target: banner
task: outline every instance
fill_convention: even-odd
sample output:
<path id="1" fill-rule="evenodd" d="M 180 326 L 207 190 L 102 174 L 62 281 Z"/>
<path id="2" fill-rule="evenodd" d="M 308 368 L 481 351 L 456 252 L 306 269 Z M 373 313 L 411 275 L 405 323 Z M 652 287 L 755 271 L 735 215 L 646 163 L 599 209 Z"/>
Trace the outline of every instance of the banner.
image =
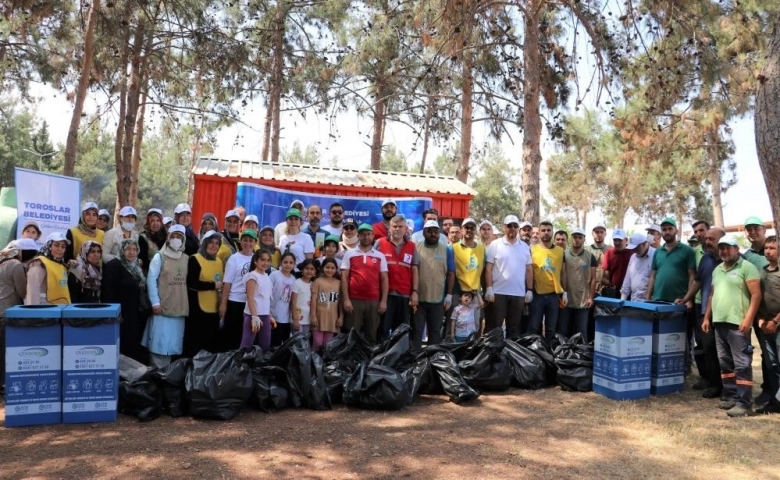
<path id="1" fill-rule="evenodd" d="M 42 233 L 40 241 L 44 241 L 49 234 L 56 231 L 64 232 L 78 223 L 80 216 L 80 197 L 81 179 L 19 168 L 15 168 L 15 180 L 18 218 L 17 227 L 17 238 L 20 238 L 25 220 L 34 220 L 38 222 Z"/>
<path id="2" fill-rule="evenodd" d="M 372 224 L 382 220 L 381 206 L 383 201 L 386 197 L 364 197 L 315 194 L 278 189 L 252 183 L 238 182 L 237 187 L 237 205 L 243 206 L 248 214 L 257 215 L 261 226 L 275 226 L 285 220 L 286 213 L 291 203 L 295 200 L 301 200 L 307 209 L 311 204 L 321 206 L 323 214 L 322 225 L 329 224 L 329 206 L 335 202 L 341 203 L 344 207 L 345 212 L 343 218 L 354 218 L 358 224 L 367 223 Z M 422 230 L 423 211 L 432 207 L 432 199 L 428 197 L 398 197 L 393 199 L 397 206 L 397 213 L 405 216 L 411 231 Z"/>

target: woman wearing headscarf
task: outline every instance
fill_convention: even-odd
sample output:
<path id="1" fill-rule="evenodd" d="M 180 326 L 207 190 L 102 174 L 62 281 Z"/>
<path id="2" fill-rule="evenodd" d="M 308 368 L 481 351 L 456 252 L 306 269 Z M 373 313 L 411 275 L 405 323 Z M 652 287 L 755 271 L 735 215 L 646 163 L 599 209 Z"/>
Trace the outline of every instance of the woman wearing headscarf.
<path id="1" fill-rule="evenodd" d="M 152 257 L 164 246 L 167 236 L 166 228 L 163 223 L 164 218 L 160 209 L 152 208 L 147 211 L 145 226 L 139 237 L 140 257 L 143 262 L 141 267 L 148 273 L 148 267 Z"/>
<path id="2" fill-rule="evenodd" d="M 184 356 L 192 357 L 201 350 L 215 352 L 217 348 L 217 340 L 219 333 L 219 297 L 217 293 L 221 291 L 224 271 L 224 265 L 218 255 L 219 250 L 222 243 L 222 236 L 215 231 L 207 232 L 202 240 L 199 252 L 188 259 L 187 282 L 189 306 L 189 314 L 186 320 L 184 334 Z"/>
<path id="3" fill-rule="evenodd" d="M 180 225 L 185 229 L 185 236 L 184 253 L 189 256 L 194 254 L 198 251 L 200 244 L 198 236 L 194 231 L 192 224 L 192 211 L 190 205 L 183 203 L 176 206 L 174 212 L 174 218 L 175 224 Z"/>
<path id="4" fill-rule="evenodd" d="M 79 219 L 78 225 L 69 229 L 66 233 L 66 237 L 70 243 L 66 251 L 65 258 L 66 262 L 77 257 L 85 241 L 93 241 L 103 246 L 105 233 L 98 228 L 98 223 L 99 209 L 97 204 L 93 202 L 86 202 L 82 207 L 81 215 Z"/>
<path id="5" fill-rule="evenodd" d="M 138 257 L 140 249 L 138 243 L 130 237 L 122 242 L 119 256 L 106 263 L 103 268 L 102 293 L 105 302 L 121 304 L 122 322 L 120 326 L 120 353 L 143 363 L 147 362 L 147 355 L 141 344 L 142 337 L 151 308 L 148 298 L 146 279 L 143 273 Z"/>
<path id="6" fill-rule="evenodd" d="M 37 252 L 38 247 L 33 239 L 18 239 L 9 243 L 7 247 L 0 252 L 0 394 L 3 394 L 3 384 L 5 380 L 5 322 L 4 313 L 10 307 L 22 304 L 26 294 L 26 274 L 25 265 Z"/>
<path id="7" fill-rule="evenodd" d="M 227 243 L 231 246 L 233 254 L 241 249 L 240 238 L 240 234 L 241 218 L 238 211 L 234 209 L 226 211 L 225 218 L 224 229 L 221 233 L 223 237 L 223 243 Z"/>
<path id="8" fill-rule="evenodd" d="M 105 263 L 119 256 L 121 251 L 121 246 L 124 239 L 133 239 L 138 244 L 139 234 L 135 229 L 137 218 L 137 213 L 135 208 L 130 206 L 125 206 L 120 209 L 119 216 L 119 225 L 105 233 L 103 244 L 103 256 Z"/>
<path id="9" fill-rule="evenodd" d="M 205 213 L 202 218 L 198 238 L 201 245 L 204 238 L 212 232 L 218 233 L 219 226 L 216 217 L 213 213 Z M 224 266 L 231 255 L 236 252 L 236 251 L 229 241 L 228 241 L 220 234 L 221 242 L 218 248 L 217 256 L 222 262 Z"/>
<path id="10" fill-rule="evenodd" d="M 142 345 L 149 349 L 151 365 L 160 368 L 169 365 L 174 355 L 180 355 L 183 350 L 183 343 L 185 320 L 189 313 L 187 286 L 188 255 L 184 253 L 185 227 L 177 224 L 170 228 L 167 241 L 163 247 L 151 260 L 147 279 L 148 291 L 153 313 L 143 334 Z"/>
<path id="11" fill-rule="evenodd" d="M 25 300 L 25 305 L 37 305 L 70 304 L 71 300 L 68 288 L 68 272 L 64 258 L 67 247 L 70 242 L 62 232 L 53 232 L 48 236 L 44 245 L 37 256 L 29 263 L 27 277 L 27 290 Z"/>
<path id="12" fill-rule="evenodd" d="M 68 279 L 68 286 L 72 303 L 99 303 L 101 296 L 102 268 L 102 246 L 97 242 L 90 240 L 86 240 L 82 245 L 79 253 L 74 262 L 70 263 Z"/>
<path id="13" fill-rule="evenodd" d="M 207 212 L 202 216 L 199 230 L 198 235 L 199 241 L 202 241 L 205 235 L 209 232 L 218 230 L 218 225 L 216 217 L 213 213 Z"/>
<path id="14" fill-rule="evenodd" d="M 258 247 L 259 245 L 259 250 L 267 251 L 271 256 L 271 267 L 274 269 L 278 269 L 281 261 L 281 251 L 274 245 L 274 229 L 270 226 L 265 226 L 260 230 Z"/>

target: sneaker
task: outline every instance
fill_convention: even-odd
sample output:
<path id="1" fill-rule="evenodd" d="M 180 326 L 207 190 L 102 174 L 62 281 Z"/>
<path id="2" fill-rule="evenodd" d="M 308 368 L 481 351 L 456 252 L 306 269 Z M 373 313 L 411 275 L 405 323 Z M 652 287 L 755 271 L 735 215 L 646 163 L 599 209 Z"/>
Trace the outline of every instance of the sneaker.
<path id="1" fill-rule="evenodd" d="M 766 405 L 758 408 L 754 411 L 758 414 L 769 414 L 780 413 L 780 402 L 771 402 Z"/>
<path id="2" fill-rule="evenodd" d="M 764 390 L 755 400 L 755 404 L 760 406 L 764 406 L 770 403 L 773 399 L 773 395 L 765 391 Z"/>
<path id="3" fill-rule="evenodd" d="M 743 417 L 752 416 L 756 413 L 749 407 L 745 407 L 737 405 L 730 409 L 726 412 L 729 417 Z"/>
<path id="4" fill-rule="evenodd" d="M 714 387 L 709 387 L 702 393 L 702 397 L 705 398 L 711 399 L 720 397 L 722 393 L 722 389 Z"/>
<path id="5" fill-rule="evenodd" d="M 691 386 L 695 390 L 705 390 L 709 388 L 710 384 L 707 380 L 702 378 L 703 379 L 700 379 Z"/>
<path id="6" fill-rule="evenodd" d="M 725 410 L 729 410 L 735 407 L 737 403 L 731 400 L 721 400 L 720 404 L 719 405 L 719 409 Z"/>

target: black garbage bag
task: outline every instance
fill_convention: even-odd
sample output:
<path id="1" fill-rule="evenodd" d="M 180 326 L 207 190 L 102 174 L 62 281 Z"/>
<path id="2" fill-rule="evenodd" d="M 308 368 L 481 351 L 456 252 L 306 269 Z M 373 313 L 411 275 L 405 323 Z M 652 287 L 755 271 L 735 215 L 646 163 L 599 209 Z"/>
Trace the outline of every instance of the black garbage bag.
<path id="1" fill-rule="evenodd" d="M 118 370 L 120 380 L 131 382 L 139 380 L 153 370 L 153 369 L 130 357 L 121 354 L 119 355 Z"/>
<path id="2" fill-rule="evenodd" d="M 288 383 L 287 387 L 290 394 L 290 401 L 294 407 L 306 407 L 317 410 L 326 410 L 331 408 L 328 392 L 323 373 L 323 360 L 318 354 L 312 353 L 307 334 L 300 332 L 295 334 L 275 350 L 268 360 L 269 364 L 286 370 L 288 377 Z"/>
<path id="3" fill-rule="evenodd" d="M 557 369 L 552 351 L 544 340 L 542 336 L 535 334 L 527 334 L 513 340 L 519 345 L 528 348 L 542 360 L 545 366 L 546 376 L 546 385 L 554 385 L 556 382 L 556 373 Z"/>
<path id="4" fill-rule="evenodd" d="M 506 338 L 504 348 L 502 352 L 503 357 L 510 366 L 512 371 L 512 385 L 520 388 L 529 389 L 540 389 L 547 385 L 547 368 L 542 359 L 529 349 L 520 345 L 512 340 Z"/>
<path id="5" fill-rule="evenodd" d="M 252 369 L 264 366 L 266 362 L 264 353 L 260 347 L 255 345 L 250 347 L 245 347 L 239 350 L 242 355 L 242 361 L 246 364 Z"/>
<path id="6" fill-rule="evenodd" d="M 344 382 L 358 369 L 360 364 L 349 361 L 334 361 L 325 365 L 323 369 L 323 375 L 331 404 L 338 404 L 343 402 Z"/>
<path id="7" fill-rule="evenodd" d="M 443 392 L 447 394 L 452 402 L 456 404 L 465 403 L 474 400 L 479 397 L 479 393 L 469 386 L 461 374 L 457 363 L 453 354 L 449 352 L 436 352 L 430 359 L 430 366 Z"/>
<path id="8" fill-rule="evenodd" d="M 286 387 L 289 383 L 286 371 L 280 367 L 268 366 L 257 367 L 252 370 L 253 387 L 253 392 L 248 404 L 252 407 L 268 413 L 275 412 L 290 407 L 290 395 Z"/>
<path id="9" fill-rule="evenodd" d="M 557 333 L 556 333 L 553 338 L 550 345 L 550 349 L 554 352 L 557 347 L 563 344 L 570 343 L 568 339 L 563 334 Z"/>
<path id="10" fill-rule="evenodd" d="M 402 324 L 392 332 L 388 339 L 373 350 L 373 356 L 370 363 L 381 365 L 400 370 L 405 370 L 412 367 L 416 358 L 410 351 L 410 341 L 409 337 L 411 331 L 409 325 Z"/>
<path id="11" fill-rule="evenodd" d="M 477 335 L 473 335 L 467 340 L 462 342 L 458 342 L 446 340 L 438 344 L 431 345 L 424 349 L 418 354 L 418 358 L 429 357 L 433 356 L 436 352 L 448 352 L 452 354 L 457 362 L 464 360 L 471 354 L 479 337 Z"/>
<path id="12" fill-rule="evenodd" d="M 212 354 L 202 350 L 192 360 L 192 368 L 187 372 L 185 384 L 190 407 L 190 413 L 194 418 L 224 420 L 229 420 L 237 416 L 242 406 L 246 404 L 253 392 L 253 382 L 250 367 L 242 362 L 242 353 L 235 351 Z"/>
<path id="13" fill-rule="evenodd" d="M 366 409 L 391 410 L 398 410 L 411 402 L 409 380 L 400 373 L 391 368 L 375 364 L 368 365 L 364 363 L 345 381 L 343 399 L 345 404 Z"/>
<path id="14" fill-rule="evenodd" d="M 372 347 L 365 338 L 360 333 L 352 328 L 348 333 L 336 335 L 324 348 L 323 360 L 326 364 L 335 361 L 353 361 L 356 365 L 362 362 L 368 361 L 372 355 Z"/>
<path id="15" fill-rule="evenodd" d="M 583 340 L 579 334 L 572 337 L 567 343 L 563 343 L 556 348 L 554 352 L 556 367 L 557 365 L 557 382 L 563 390 L 570 391 L 587 392 L 592 391 L 593 363 L 593 344 L 582 344 Z"/>
<path id="16" fill-rule="evenodd" d="M 185 401 L 186 393 L 185 383 L 187 372 L 191 367 L 191 360 L 186 358 L 182 358 L 173 362 L 167 366 L 152 372 L 152 377 L 159 388 L 162 398 L 163 410 L 169 415 L 174 418 L 181 417 L 187 414 L 186 410 L 187 405 Z"/>
<path id="17" fill-rule="evenodd" d="M 118 412 L 136 417 L 141 422 L 146 422 L 154 420 L 160 417 L 161 413 L 161 397 L 160 392 L 156 384 L 147 375 L 141 379 L 131 382 L 127 381 L 121 381 L 119 385 Z"/>
<path id="18" fill-rule="evenodd" d="M 416 381 L 419 385 L 417 387 L 416 393 L 426 395 L 440 395 L 444 394 L 441 382 L 431 366 L 431 359 L 427 357 L 423 357 L 418 359 L 415 367 Z M 447 354 L 450 352 L 442 351 L 441 353 Z"/>
<path id="19" fill-rule="evenodd" d="M 471 351 L 467 353 L 467 359 L 458 363 L 462 375 L 470 387 L 479 390 L 500 391 L 507 390 L 510 386 L 512 375 L 512 370 L 501 354 L 504 344 L 502 329 L 495 329 L 477 340 Z"/>

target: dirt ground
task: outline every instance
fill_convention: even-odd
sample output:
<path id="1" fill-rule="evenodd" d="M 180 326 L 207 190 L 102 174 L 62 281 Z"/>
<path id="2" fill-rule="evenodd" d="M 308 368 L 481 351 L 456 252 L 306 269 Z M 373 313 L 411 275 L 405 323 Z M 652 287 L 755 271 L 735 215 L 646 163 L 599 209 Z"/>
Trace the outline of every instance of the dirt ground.
<path id="1" fill-rule="evenodd" d="M 122 415 L 116 424 L 64 425 L 0 430 L 0 478 L 275 478 L 608 478 L 780 478 L 780 456 L 777 449 L 780 432 L 780 415 L 730 419 L 717 406 L 717 400 L 703 400 L 696 391 L 630 402 L 615 402 L 599 395 L 563 392 L 557 387 L 537 391 L 511 390 L 505 393 L 484 395 L 468 406 L 452 405 L 445 396 L 422 396 L 406 409 L 395 412 L 364 411 L 339 405 L 330 411 L 288 410 L 270 415 L 248 409 L 230 423 L 165 417 L 149 423 L 139 423 L 133 418 Z"/>

